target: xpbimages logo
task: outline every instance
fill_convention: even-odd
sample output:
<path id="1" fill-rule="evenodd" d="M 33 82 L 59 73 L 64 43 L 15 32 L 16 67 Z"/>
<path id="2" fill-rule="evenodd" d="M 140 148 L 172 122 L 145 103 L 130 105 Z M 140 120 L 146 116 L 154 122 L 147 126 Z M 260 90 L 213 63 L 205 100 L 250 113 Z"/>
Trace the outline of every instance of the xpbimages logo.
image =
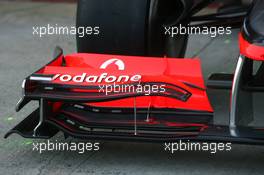
<path id="1" fill-rule="evenodd" d="M 86 73 L 81 73 L 83 74 L 73 76 L 66 74 L 56 74 L 53 78 L 53 80 L 59 80 L 63 82 L 67 82 L 72 81 L 76 83 L 85 83 L 83 82 L 92 83 L 121 83 L 130 81 L 131 82 L 140 82 L 142 76 L 137 74 L 132 76 L 126 75 L 120 75 L 118 76 L 110 75 L 107 73 L 103 73 L 100 75 L 89 75 Z M 119 59 L 115 58 L 113 58 L 103 62 L 100 67 L 100 69 L 106 70 L 107 68 L 108 67 L 113 64 L 117 66 L 118 70 L 122 71 L 125 70 L 125 65 L 123 61 Z"/>

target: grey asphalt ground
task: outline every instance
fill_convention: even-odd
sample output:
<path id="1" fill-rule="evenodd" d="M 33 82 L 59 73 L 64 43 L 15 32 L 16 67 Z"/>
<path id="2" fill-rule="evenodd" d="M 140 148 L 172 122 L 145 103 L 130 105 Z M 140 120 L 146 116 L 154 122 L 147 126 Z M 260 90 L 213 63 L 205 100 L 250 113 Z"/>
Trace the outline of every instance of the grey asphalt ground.
<path id="1" fill-rule="evenodd" d="M 76 49 L 74 36 L 62 36 L 54 35 L 41 38 L 32 35 L 32 26 L 38 26 L 52 24 L 74 26 L 76 8 L 75 4 L 63 4 L 7 2 L 0 1 L 0 174 L 71 174 L 135 175 L 148 174 L 155 175 L 162 174 L 203 175 L 207 174 L 222 175 L 234 175 L 263 174 L 264 166 L 264 147 L 258 146 L 232 145 L 232 152 L 219 152 L 213 155 L 208 152 L 177 152 L 172 155 L 164 151 L 163 144 L 118 142 L 101 142 L 100 152 L 88 152 L 84 154 L 79 154 L 76 152 L 45 152 L 41 154 L 32 151 L 32 143 L 39 140 L 25 139 L 17 135 L 13 135 L 7 139 L 2 139 L 5 133 L 20 121 L 34 109 L 36 108 L 36 104 L 32 103 L 27 106 L 19 113 L 15 113 L 14 107 L 20 96 L 20 88 L 23 78 L 37 69 L 50 60 L 50 56 L 54 47 L 59 44 L 67 53 L 74 52 Z M 238 55 L 237 36 L 237 31 L 233 31 L 233 35 L 218 37 L 213 39 L 206 36 L 191 36 L 187 55 L 192 58 L 195 54 L 203 60 L 203 72 L 205 77 L 214 72 L 233 72 Z M 210 91 L 209 94 L 216 112 L 215 124 L 227 124 L 228 117 L 226 114 L 228 108 L 229 96 L 228 92 L 218 91 Z M 61 133 L 51 140 L 64 141 Z M 80 140 L 69 138 L 70 141 L 78 142 Z M 263 103 L 258 103 L 258 107 L 261 108 Z"/>

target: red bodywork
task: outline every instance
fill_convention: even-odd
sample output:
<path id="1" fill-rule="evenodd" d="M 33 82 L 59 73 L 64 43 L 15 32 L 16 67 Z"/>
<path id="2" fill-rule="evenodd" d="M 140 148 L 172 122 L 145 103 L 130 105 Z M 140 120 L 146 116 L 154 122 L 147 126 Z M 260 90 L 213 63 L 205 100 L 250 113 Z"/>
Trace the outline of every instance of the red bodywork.
<path id="1" fill-rule="evenodd" d="M 243 34 L 239 34 L 240 53 L 250 59 L 252 59 L 258 61 L 264 61 L 264 48 L 263 46 L 259 46 L 248 42 L 242 35 Z"/>
<path id="2" fill-rule="evenodd" d="M 148 108 L 150 104 L 152 108 L 160 108 L 181 109 L 188 110 L 213 112 L 213 110 L 207 96 L 201 70 L 200 59 L 186 59 L 164 58 L 149 57 L 127 56 L 114 55 L 92 54 L 77 54 L 65 55 L 64 59 L 62 56 L 52 62 L 38 71 L 37 74 L 48 75 L 54 75 L 53 77 L 52 84 L 84 86 L 93 86 L 113 84 L 114 83 L 108 83 L 103 80 L 101 83 L 87 82 L 85 80 L 81 82 L 74 82 L 72 79 L 74 76 L 86 74 L 85 78 L 91 75 L 100 77 L 99 76 L 105 72 L 109 76 L 114 76 L 127 75 L 131 77 L 135 75 L 141 75 L 141 80 L 135 83 L 145 83 L 149 82 L 168 83 L 177 86 L 191 93 L 191 96 L 185 102 L 177 99 L 168 97 L 151 95 L 152 96 L 145 95 L 136 97 L 136 106 L 139 108 Z M 104 102 L 86 103 L 91 106 L 102 107 L 125 108 L 133 108 L 134 104 L 134 97 Z M 119 70 L 115 60 L 104 69 L 100 69 L 100 66 L 107 61 L 113 59 L 122 60 L 124 70 Z M 64 75 L 70 75 L 71 79 L 69 80 L 68 77 L 64 78 L 69 81 L 61 81 L 60 77 Z M 134 83 L 129 80 L 128 82 L 117 82 L 117 84 L 129 84 Z M 72 90 L 75 91 L 85 92 L 86 91 L 77 88 Z M 63 61 L 65 65 L 61 66 Z"/>

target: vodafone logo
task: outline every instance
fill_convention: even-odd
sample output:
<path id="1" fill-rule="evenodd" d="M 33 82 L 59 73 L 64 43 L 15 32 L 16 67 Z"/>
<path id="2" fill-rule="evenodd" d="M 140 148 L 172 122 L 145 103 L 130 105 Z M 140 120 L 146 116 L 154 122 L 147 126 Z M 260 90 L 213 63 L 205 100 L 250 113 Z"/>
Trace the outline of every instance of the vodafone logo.
<path id="1" fill-rule="evenodd" d="M 53 80 L 58 80 L 62 82 L 69 82 L 71 81 L 77 83 L 106 83 L 125 82 L 140 82 L 141 78 L 142 78 L 141 75 L 132 75 L 134 76 L 128 75 L 118 75 L 120 76 L 109 75 L 109 74 L 105 72 L 106 73 L 102 73 L 99 75 L 90 75 L 87 73 L 82 73 L 78 75 L 74 75 L 74 76 L 67 74 L 56 74 L 53 78 Z M 113 64 L 117 66 L 118 68 L 118 70 L 125 70 L 125 65 L 123 61 L 119 59 L 115 58 L 113 58 L 103 62 L 100 67 L 100 69 L 107 69 L 107 67 Z"/>
<path id="2" fill-rule="evenodd" d="M 119 59 L 115 58 L 111 59 L 110 59 L 104 62 L 100 67 L 100 69 L 106 69 L 109 65 L 114 64 L 118 67 L 118 70 L 125 70 L 125 65 L 123 61 Z"/>

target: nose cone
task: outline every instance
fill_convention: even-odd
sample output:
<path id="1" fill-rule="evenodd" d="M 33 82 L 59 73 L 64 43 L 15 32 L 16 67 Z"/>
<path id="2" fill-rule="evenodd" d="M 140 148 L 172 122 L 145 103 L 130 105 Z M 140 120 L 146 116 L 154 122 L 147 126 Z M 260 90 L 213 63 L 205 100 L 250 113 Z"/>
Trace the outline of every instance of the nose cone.
<path id="1" fill-rule="evenodd" d="M 253 6 L 249 13 L 249 14 L 245 21 L 242 32 L 243 35 L 246 40 L 253 44 L 260 45 L 264 46 L 264 5 L 264 1 L 262 0 L 256 0 L 253 4 Z"/>

